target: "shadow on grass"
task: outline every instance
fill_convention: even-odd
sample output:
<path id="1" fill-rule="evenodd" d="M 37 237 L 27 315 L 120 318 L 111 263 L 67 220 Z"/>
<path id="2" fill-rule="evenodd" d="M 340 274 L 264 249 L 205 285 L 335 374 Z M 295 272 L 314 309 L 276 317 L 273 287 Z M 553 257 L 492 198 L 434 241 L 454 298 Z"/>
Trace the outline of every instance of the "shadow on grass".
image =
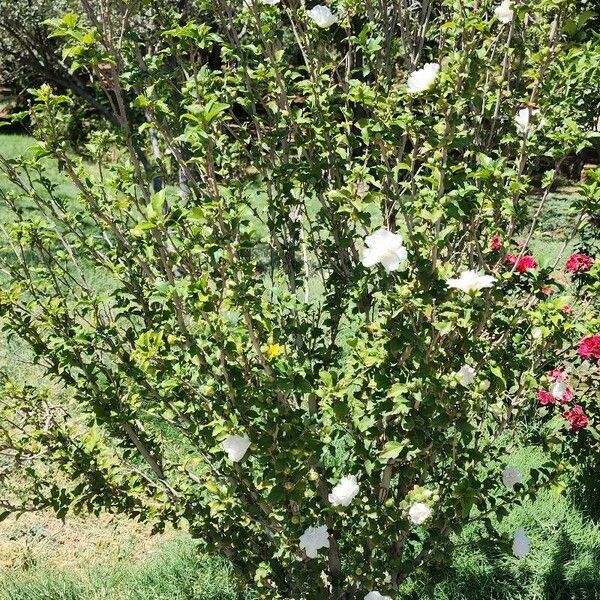
<path id="1" fill-rule="evenodd" d="M 594 522 L 600 525 L 600 465 L 598 460 L 593 457 L 588 457 L 586 464 L 580 464 L 579 471 L 574 477 L 570 487 L 573 491 L 569 494 L 571 503 L 583 515 Z"/>
<path id="2" fill-rule="evenodd" d="M 565 531 L 561 530 L 553 541 L 552 555 L 546 561 L 542 573 L 537 569 L 535 562 L 521 563 L 491 548 L 474 550 L 456 557 L 447 569 L 430 570 L 424 579 L 410 584 L 398 597 L 404 600 L 600 600 L 600 547 L 588 548 L 583 554 Z M 427 581 L 442 581 L 436 585 Z"/>
<path id="3" fill-rule="evenodd" d="M 545 578 L 545 584 L 543 588 L 544 598 L 560 600 L 597 600 L 600 596 L 600 547 L 591 548 L 583 555 L 577 552 L 577 548 L 565 531 L 561 531 L 552 560 L 552 564 Z"/>
<path id="4" fill-rule="evenodd" d="M 497 549 L 489 547 L 475 550 L 471 549 L 455 557 L 451 565 L 428 571 L 425 578 L 410 585 L 410 591 L 406 590 L 400 597 L 407 600 L 518 600 L 525 599 L 519 577 L 510 563 Z M 429 582 L 433 581 L 441 582 L 434 584 Z"/>

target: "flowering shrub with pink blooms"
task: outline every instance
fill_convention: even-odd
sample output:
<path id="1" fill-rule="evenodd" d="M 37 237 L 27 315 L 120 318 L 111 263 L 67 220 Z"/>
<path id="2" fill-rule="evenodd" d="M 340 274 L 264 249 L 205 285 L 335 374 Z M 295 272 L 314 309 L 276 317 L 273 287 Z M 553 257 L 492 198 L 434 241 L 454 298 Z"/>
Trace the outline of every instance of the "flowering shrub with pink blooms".
<path id="1" fill-rule="evenodd" d="M 265 598 L 399 598 L 403 582 L 432 563 L 446 560 L 456 533 L 476 518 L 491 542 L 522 560 L 532 547 L 526 530 L 518 527 L 507 540 L 495 533 L 496 520 L 559 476 L 556 457 L 598 435 L 598 266 L 572 279 L 563 267 L 574 238 L 591 257 L 583 232 L 600 209 L 600 171 L 592 171 L 569 207 L 577 220 L 552 263 L 535 254 L 531 241 L 564 159 L 589 144 L 589 116 L 569 91 L 570 73 L 585 67 L 590 80 L 596 67 L 581 60 L 575 5 L 561 0 L 382 3 L 342 0 L 316 5 L 291 0 L 200 1 L 191 21 L 168 11 L 156 16 L 153 39 L 143 41 L 127 27 L 131 19 L 141 19 L 136 3 L 114 3 L 99 13 L 86 1 L 83 12 L 49 22 L 71 69 L 102 90 L 118 118 L 94 135 L 86 148 L 91 164 L 72 155 L 63 135 L 74 100 L 42 85 L 28 114 L 39 143 L 22 160 L 0 162 L 13 187 L 0 196 L 11 217 L 4 230 L 0 306 L 3 328 L 28 346 L 51 389 L 7 381 L 1 391 L 0 416 L 22 426 L 15 435 L 0 434 L 15 461 L 27 459 L 31 496 L 11 500 L 10 511 L 49 506 L 61 514 L 90 510 L 126 513 L 162 529 L 167 523 L 188 529 L 206 548 L 226 554 L 241 577 Z M 505 439 L 516 437 L 533 413 L 543 425 L 539 445 L 550 451 L 551 463 L 523 475 L 510 462 Z M 73 181 L 78 197 L 67 201 L 44 175 L 49 157 Z M 59 407 L 48 400 L 60 388 Z"/>
<path id="2" fill-rule="evenodd" d="M 600 359 L 600 334 L 596 335 L 592 335 L 584 337 L 579 343 L 578 349 L 578 353 L 582 358 L 587 359 L 591 358 Z"/>
<path id="3" fill-rule="evenodd" d="M 572 432 L 576 432 L 588 426 L 589 420 L 583 411 L 582 407 L 579 405 L 575 405 L 569 410 L 564 412 L 564 417 L 570 422 L 570 429 Z"/>
<path id="4" fill-rule="evenodd" d="M 530 255 L 521 256 L 511 255 L 507 255 L 506 260 L 507 264 L 512 265 L 514 269 L 519 273 L 524 273 L 530 270 L 537 268 L 538 264 L 534 257 Z"/>
<path id="5" fill-rule="evenodd" d="M 590 270 L 594 264 L 594 259 L 590 256 L 586 254 L 582 253 L 573 253 L 567 260 L 565 266 L 567 271 L 571 273 L 575 273 L 586 272 Z"/>
<path id="6" fill-rule="evenodd" d="M 493 250 L 498 251 L 502 249 L 503 243 L 501 237 L 498 233 L 495 233 L 491 238 L 489 246 L 491 250 Z"/>

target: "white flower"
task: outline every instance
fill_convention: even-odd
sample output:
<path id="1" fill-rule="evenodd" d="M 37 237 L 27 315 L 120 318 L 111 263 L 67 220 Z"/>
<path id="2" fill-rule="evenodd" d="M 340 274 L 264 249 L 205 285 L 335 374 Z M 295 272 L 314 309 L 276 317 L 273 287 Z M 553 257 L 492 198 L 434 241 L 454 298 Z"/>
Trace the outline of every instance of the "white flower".
<path id="1" fill-rule="evenodd" d="M 359 493 L 359 486 L 356 478 L 354 475 L 343 477 L 339 482 L 332 490 L 328 497 L 329 502 L 334 506 L 348 506 L 356 495 Z"/>
<path id="2" fill-rule="evenodd" d="M 508 465 L 504 470 L 502 474 L 502 478 L 503 484 L 508 488 L 512 490 L 515 484 L 521 484 L 523 481 L 523 477 L 521 472 L 516 466 L 512 465 Z"/>
<path id="3" fill-rule="evenodd" d="M 532 338 L 536 340 L 541 338 L 543 334 L 543 332 L 541 328 L 539 327 L 535 327 L 537 328 L 533 328 L 531 334 L 532 334 Z"/>
<path id="4" fill-rule="evenodd" d="M 524 557 L 529 553 L 530 547 L 530 541 L 522 527 L 515 533 L 513 540 L 512 549 L 514 556 L 520 559 Z"/>
<path id="5" fill-rule="evenodd" d="M 510 0 L 503 0 L 503 2 L 495 9 L 494 13 L 496 17 L 501 23 L 506 24 L 511 22 L 513 18 L 514 13 L 512 9 Z"/>
<path id="6" fill-rule="evenodd" d="M 420 525 L 424 523 L 432 514 L 432 510 L 425 503 L 417 502 L 411 506 L 408 512 L 409 519 L 413 524 Z"/>
<path id="7" fill-rule="evenodd" d="M 321 5 L 316 5 L 311 9 L 307 11 L 307 15 L 321 28 L 327 28 L 334 24 L 338 19 L 336 15 L 334 15 L 328 7 Z"/>
<path id="8" fill-rule="evenodd" d="M 364 596 L 364 600 L 392 600 L 391 597 L 382 595 L 377 591 L 373 591 Z"/>
<path id="9" fill-rule="evenodd" d="M 484 392 L 488 391 L 491 385 L 490 381 L 487 379 L 485 379 L 480 382 L 480 389 L 483 393 Z"/>
<path id="10" fill-rule="evenodd" d="M 464 364 L 458 372 L 459 382 L 462 386 L 467 387 L 473 383 L 476 375 L 476 371 L 470 365 Z"/>
<path id="11" fill-rule="evenodd" d="M 300 537 L 300 548 L 305 550 L 307 557 L 312 558 L 317 558 L 317 551 L 321 548 L 329 548 L 329 536 L 327 530 L 327 526 L 324 525 L 319 527 L 308 527 Z"/>
<path id="12" fill-rule="evenodd" d="M 531 117 L 535 117 L 539 113 L 539 109 L 531 109 L 527 107 L 520 109 L 515 117 L 515 121 L 518 133 L 524 136 L 528 131 L 530 127 L 530 121 Z"/>
<path id="13" fill-rule="evenodd" d="M 241 436 L 235 435 L 231 435 L 221 443 L 221 446 L 228 455 L 229 459 L 235 462 L 239 462 L 245 454 L 251 443 L 247 435 Z"/>
<path id="14" fill-rule="evenodd" d="M 275 5 L 279 3 L 281 1 L 279 0 L 261 0 L 263 4 L 271 5 Z"/>
<path id="15" fill-rule="evenodd" d="M 418 93 L 430 89 L 434 83 L 440 67 L 437 63 L 427 63 L 422 68 L 411 73 L 409 76 L 407 84 L 409 93 Z"/>
<path id="16" fill-rule="evenodd" d="M 491 287 L 495 284 L 495 278 L 489 275 L 485 275 L 482 271 L 467 270 L 467 271 L 462 272 L 459 278 L 451 278 L 446 281 L 446 285 L 450 288 L 458 289 L 464 292 L 468 293 Z"/>
<path id="17" fill-rule="evenodd" d="M 364 239 L 365 247 L 362 254 L 362 264 L 366 267 L 372 267 L 379 263 L 383 265 L 387 272 L 396 270 L 399 266 L 407 257 L 407 251 L 403 244 L 403 239 L 401 235 L 393 233 L 384 228 L 377 231 Z"/>
<path id="18" fill-rule="evenodd" d="M 563 381 L 556 381 L 551 389 L 551 393 L 554 398 L 558 400 L 562 399 L 568 387 L 567 383 Z"/>

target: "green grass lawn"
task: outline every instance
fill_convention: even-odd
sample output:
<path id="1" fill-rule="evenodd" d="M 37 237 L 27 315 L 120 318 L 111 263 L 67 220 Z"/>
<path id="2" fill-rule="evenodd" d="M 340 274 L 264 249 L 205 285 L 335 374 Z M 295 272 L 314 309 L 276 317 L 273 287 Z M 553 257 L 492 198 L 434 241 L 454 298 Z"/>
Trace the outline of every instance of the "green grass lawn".
<path id="1" fill-rule="evenodd" d="M 23 155 L 27 155 L 28 150 L 35 144 L 35 140 L 28 136 L 8 134 L 0 134 L 0 154 L 4 157 L 10 159 L 19 157 Z M 49 179 L 58 184 L 58 193 L 62 195 L 74 195 L 75 187 L 60 173 L 57 161 L 48 160 L 46 164 L 46 173 Z M 4 178 L 0 176 L 0 189 L 10 189 L 11 184 Z"/>
<path id="2" fill-rule="evenodd" d="M 408 600 L 501 600 L 584 599 L 600 598 L 600 526 L 566 492 L 560 495 L 548 489 L 533 502 L 517 507 L 497 528 L 510 537 L 518 527 L 525 527 L 532 541 L 532 550 L 524 560 L 518 561 L 494 544 L 483 547 L 478 545 L 479 532 L 476 526 L 468 527 L 456 541 L 456 547 L 441 582 L 432 588 L 427 581 L 434 571 L 418 574 L 406 586 L 399 597 Z M 199 556 L 194 542 L 185 534 L 178 534 L 155 544 L 151 553 L 139 558 L 117 549 L 111 557 L 82 566 L 77 571 L 61 568 L 44 556 L 35 556 L 0 568 L 0 600 L 190 600 L 239 598 L 228 564 L 220 558 Z M 533 238 L 530 248 L 542 266 L 551 264 L 562 247 L 562 240 L 572 224 L 565 212 L 569 197 L 562 192 L 551 196 L 542 216 L 545 232 Z M 15 374 L 32 379 L 36 377 L 36 370 L 27 365 L 25 349 L 14 343 L 10 346 L 0 337 L 0 366 Z M 9 157 L 19 156 L 34 140 L 20 136 L 0 135 L 0 153 Z M 522 448 L 509 460 L 525 471 L 544 460 L 535 448 Z M 48 162 L 49 176 L 60 184 L 61 193 L 73 194 L 73 187 L 63 180 L 55 163 Z M 0 186 L 5 187 L 9 183 L 0 180 Z M 52 551 L 60 552 L 60 543 Z"/>
<path id="3" fill-rule="evenodd" d="M 99 564 L 76 574 L 38 564 L 24 571 L 16 572 L 9 571 L 0 576 L 0 599 L 5 600 L 223 600 L 239 598 L 235 589 L 228 565 L 219 557 L 202 557 L 198 555 L 194 543 L 188 538 L 183 536 L 157 545 L 155 552 L 139 564 L 122 561 Z"/>

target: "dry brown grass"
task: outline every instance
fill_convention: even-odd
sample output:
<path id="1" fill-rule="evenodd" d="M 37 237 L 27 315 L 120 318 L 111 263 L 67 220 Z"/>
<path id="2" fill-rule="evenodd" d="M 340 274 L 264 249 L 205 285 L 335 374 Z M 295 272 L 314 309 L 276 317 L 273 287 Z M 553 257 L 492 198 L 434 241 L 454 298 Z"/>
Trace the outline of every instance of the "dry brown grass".
<path id="1" fill-rule="evenodd" d="M 97 563 L 107 563 L 125 559 L 136 562 L 147 557 L 158 542 L 172 537 L 174 533 L 170 532 L 160 535 L 152 535 L 149 527 L 131 520 L 110 515 L 75 517 L 71 516 L 65 522 L 46 512 L 24 514 L 20 518 L 10 517 L 0 524 L 0 569 L 11 568 L 23 569 L 42 562 L 52 568 L 65 569 L 71 572 L 81 571 Z"/>

